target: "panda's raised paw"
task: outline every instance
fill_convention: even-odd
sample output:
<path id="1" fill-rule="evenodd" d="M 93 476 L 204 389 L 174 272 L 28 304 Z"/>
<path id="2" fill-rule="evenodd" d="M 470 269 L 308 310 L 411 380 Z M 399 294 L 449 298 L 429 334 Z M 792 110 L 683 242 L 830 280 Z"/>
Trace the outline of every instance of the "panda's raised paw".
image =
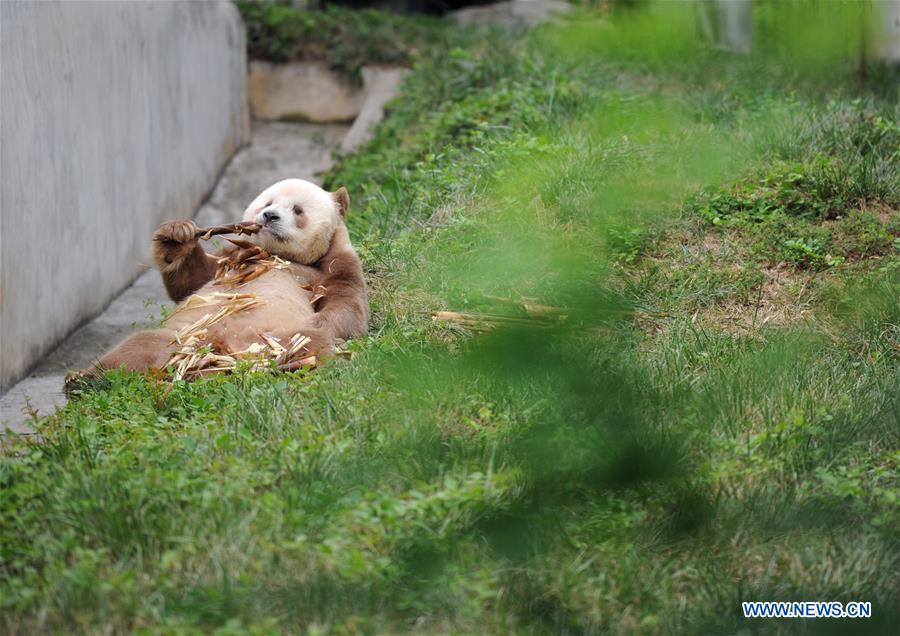
<path id="1" fill-rule="evenodd" d="M 177 220 L 166 222 L 159 226 L 153 236 L 153 241 L 175 243 L 182 244 L 195 242 L 197 240 L 196 236 L 199 229 L 195 223 L 191 220 Z"/>

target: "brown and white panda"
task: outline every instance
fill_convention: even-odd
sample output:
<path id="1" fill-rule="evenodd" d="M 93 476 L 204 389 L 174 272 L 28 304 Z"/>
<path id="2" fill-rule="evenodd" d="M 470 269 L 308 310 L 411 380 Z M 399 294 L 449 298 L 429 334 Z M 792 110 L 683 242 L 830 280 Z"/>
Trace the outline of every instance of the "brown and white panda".
<path id="1" fill-rule="evenodd" d="M 303 179 L 287 179 L 268 187 L 247 207 L 242 220 L 259 224 L 262 228 L 248 240 L 277 259 L 278 266 L 245 283 L 228 283 L 228 277 L 216 279 L 220 258 L 209 254 L 199 245 L 197 226 L 190 219 L 162 223 L 153 236 L 153 254 L 170 298 L 181 303 L 159 329 L 136 332 L 100 358 L 96 364 L 82 372 L 79 377 L 96 377 L 102 370 L 123 367 L 135 371 L 165 368 L 182 345 L 176 336 L 227 305 L 229 295 L 238 294 L 254 298 L 250 307 L 227 315 L 207 325 L 201 341 L 208 351 L 225 354 L 239 352 L 274 341 L 286 344 L 299 333 L 310 341 L 294 355 L 298 359 L 329 354 L 336 342 L 367 334 L 369 313 L 366 287 L 360 261 L 351 243 L 343 220 L 350 202 L 345 187 L 331 193 Z M 206 299 L 197 304 L 197 297 Z"/>

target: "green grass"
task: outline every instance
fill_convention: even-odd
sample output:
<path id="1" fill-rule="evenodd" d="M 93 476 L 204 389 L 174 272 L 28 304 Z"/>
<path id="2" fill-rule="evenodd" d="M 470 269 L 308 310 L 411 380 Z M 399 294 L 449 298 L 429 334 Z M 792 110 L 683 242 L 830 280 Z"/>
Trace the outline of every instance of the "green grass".
<path id="1" fill-rule="evenodd" d="M 420 50 L 445 40 L 448 30 L 445 23 L 430 17 L 411 15 L 398 15 L 372 9 L 354 10 L 335 5 L 329 5 L 319 10 L 301 10 L 287 2 L 271 0 L 236 0 L 236 4 L 241 13 L 247 28 L 248 54 L 250 58 L 279 63 L 298 61 L 320 61 L 351 79 L 360 80 L 360 69 L 366 65 L 380 64 L 410 66 L 418 56 Z"/>
<path id="2" fill-rule="evenodd" d="M 893 633 L 898 623 L 900 475 L 900 284 L 897 105 L 866 94 L 837 72 L 831 89 L 785 90 L 771 60 L 731 58 L 681 39 L 677 12 L 660 21 L 625 16 L 613 26 L 587 21 L 525 34 L 453 32 L 453 42 L 426 51 L 372 142 L 327 175 L 328 186 L 347 185 L 353 202 L 348 220 L 370 281 L 374 325 L 369 338 L 351 343 L 358 357 L 308 372 L 279 376 L 240 374 L 187 384 L 113 372 L 107 389 L 81 394 L 57 415 L 37 423 L 43 443 L 19 442 L 0 462 L 0 622 L 7 632 L 284 633 Z M 867 621 L 746 621 L 739 616 L 740 600 L 871 600 L 874 617 Z M 446 309 L 506 317 L 509 325 L 484 332 L 430 320 L 431 311 Z"/>

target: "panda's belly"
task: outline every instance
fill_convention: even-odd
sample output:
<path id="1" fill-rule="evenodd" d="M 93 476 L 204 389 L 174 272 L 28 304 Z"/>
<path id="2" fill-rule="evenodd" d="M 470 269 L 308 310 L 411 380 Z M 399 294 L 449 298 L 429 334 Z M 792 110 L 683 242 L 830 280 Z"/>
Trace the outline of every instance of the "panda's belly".
<path id="1" fill-rule="evenodd" d="M 293 268 L 289 270 L 271 270 L 256 279 L 239 286 L 223 286 L 212 281 L 203 286 L 195 295 L 209 297 L 214 293 L 247 295 L 243 302 L 254 302 L 254 306 L 236 311 L 213 322 L 206 327 L 205 341 L 212 344 L 216 351 L 242 351 L 255 342 L 265 343 L 263 336 L 274 337 L 285 343 L 294 335 L 310 327 L 315 313 L 312 303 L 312 293 L 302 286 L 309 283 L 311 277 Z M 232 301 L 223 297 L 211 305 L 178 311 L 166 321 L 166 326 L 177 332 L 188 328 L 208 315 L 215 316 L 221 309 L 227 309 Z"/>

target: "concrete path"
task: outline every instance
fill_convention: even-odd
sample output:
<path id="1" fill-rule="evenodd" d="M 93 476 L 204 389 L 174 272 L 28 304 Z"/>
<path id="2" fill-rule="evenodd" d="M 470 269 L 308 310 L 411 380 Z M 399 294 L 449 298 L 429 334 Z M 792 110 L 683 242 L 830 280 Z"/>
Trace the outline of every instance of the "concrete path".
<path id="1" fill-rule="evenodd" d="M 34 417 L 47 415 L 66 402 L 62 390 L 64 376 L 68 370 L 84 368 L 132 331 L 148 325 L 161 315 L 161 305 L 173 305 L 168 299 L 157 271 L 151 267 L 138 277 L 135 282 L 118 296 L 104 312 L 71 334 L 59 347 L 46 357 L 21 381 L 0 398 L 0 436 L 6 427 L 19 434 L 31 434 Z M 326 125 L 255 122 L 251 144 L 236 154 L 224 172 L 209 199 L 198 211 L 195 220 L 202 226 L 238 221 L 245 208 L 264 188 L 281 179 L 295 177 L 317 181 L 317 176 L 330 167 L 332 150 L 339 148 L 349 129 L 349 125 Z"/>

